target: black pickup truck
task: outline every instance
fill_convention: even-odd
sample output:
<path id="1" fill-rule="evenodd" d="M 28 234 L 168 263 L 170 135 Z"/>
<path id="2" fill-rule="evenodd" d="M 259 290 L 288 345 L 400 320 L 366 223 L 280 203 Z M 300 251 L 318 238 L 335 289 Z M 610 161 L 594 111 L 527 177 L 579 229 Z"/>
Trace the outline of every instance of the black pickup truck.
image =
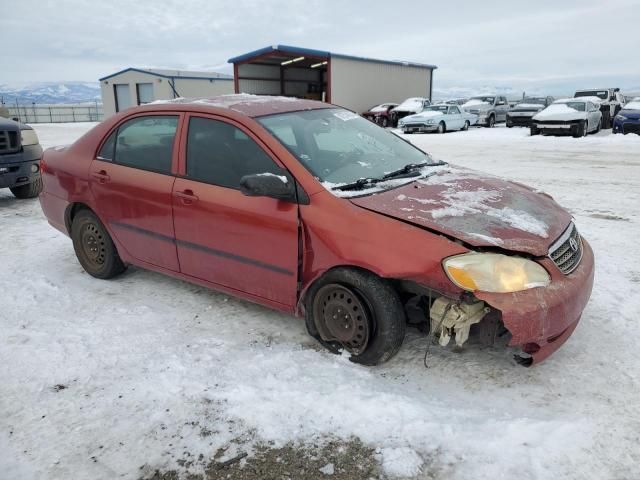
<path id="1" fill-rule="evenodd" d="M 38 196 L 42 188 L 42 182 L 40 172 L 40 161 L 42 157 L 42 149 L 35 131 L 29 126 L 15 121 L 0 117 L 0 188 L 9 188 L 16 198 L 30 198 Z"/>

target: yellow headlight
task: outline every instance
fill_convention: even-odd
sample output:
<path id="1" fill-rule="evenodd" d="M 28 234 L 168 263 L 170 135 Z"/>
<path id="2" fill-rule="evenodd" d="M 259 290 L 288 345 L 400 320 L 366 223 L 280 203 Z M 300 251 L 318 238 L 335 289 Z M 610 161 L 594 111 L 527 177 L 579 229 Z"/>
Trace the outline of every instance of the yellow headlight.
<path id="1" fill-rule="evenodd" d="M 447 258 L 442 262 L 445 271 L 453 283 L 462 288 L 469 291 L 481 291 L 499 293 L 515 292 L 538 287 L 544 287 L 550 284 L 550 276 L 542 266 L 535 262 L 525 258 L 492 253 L 470 253 Z"/>

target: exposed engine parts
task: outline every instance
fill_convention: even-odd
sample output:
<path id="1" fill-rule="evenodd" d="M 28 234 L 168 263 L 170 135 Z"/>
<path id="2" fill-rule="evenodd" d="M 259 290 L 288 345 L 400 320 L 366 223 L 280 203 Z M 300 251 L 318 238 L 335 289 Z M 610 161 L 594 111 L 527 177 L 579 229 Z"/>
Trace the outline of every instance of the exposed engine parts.
<path id="1" fill-rule="evenodd" d="M 471 325 L 478 323 L 492 310 L 482 301 L 478 301 L 473 303 L 464 303 L 443 297 L 439 297 L 433 303 L 430 309 L 431 332 L 439 337 L 439 344 L 442 346 L 447 346 L 452 336 L 455 336 L 455 342 L 457 346 L 461 346 L 468 340 Z"/>

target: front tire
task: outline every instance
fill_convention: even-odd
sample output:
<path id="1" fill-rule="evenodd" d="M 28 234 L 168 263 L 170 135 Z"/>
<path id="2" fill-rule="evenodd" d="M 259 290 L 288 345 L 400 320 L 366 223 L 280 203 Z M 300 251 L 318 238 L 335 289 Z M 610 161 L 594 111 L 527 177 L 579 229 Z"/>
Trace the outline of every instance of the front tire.
<path id="1" fill-rule="evenodd" d="M 34 181 L 34 182 L 16 187 L 11 187 L 10 190 L 15 197 L 19 199 L 24 199 L 35 198 L 41 193 L 43 185 L 41 176 Z"/>
<path id="2" fill-rule="evenodd" d="M 446 126 L 444 122 L 440 122 L 438 125 L 437 133 L 440 134 L 444 134 L 446 131 Z"/>
<path id="3" fill-rule="evenodd" d="M 539 134 L 540 132 L 540 131 L 535 125 L 531 125 L 530 128 L 530 134 L 531 136 L 535 136 Z"/>
<path id="4" fill-rule="evenodd" d="M 73 220 L 71 228 L 71 235 L 75 252 L 78 260 L 87 273 L 96 278 L 103 279 L 109 279 L 121 273 L 126 269 L 109 234 L 103 224 L 93 212 L 85 209 L 77 213 Z"/>
<path id="5" fill-rule="evenodd" d="M 489 128 L 493 128 L 495 125 L 495 116 L 492 114 L 491 113 L 487 122 L 487 127 Z"/>
<path id="6" fill-rule="evenodd" d="M 354 268 L 339 268 L 328 272 L 311 286 L 305 297 L 305 319 L 308 332 L 324 346 L 336 354 L 342 348 L 351 353 L 350 361 L 364 365 L 374 365 L 385 362 L 397 353 L 404 339 L 406 327 L 405 313 L 397 293 L 386 281 L 369 272 Z"/>
<path id="7" fill-rule="evenodd" d="M 389 125 L 389 119 L 386 117 L 382 117 L 381 124 L 381 125 L 383 128 L 387 128 Z"/>

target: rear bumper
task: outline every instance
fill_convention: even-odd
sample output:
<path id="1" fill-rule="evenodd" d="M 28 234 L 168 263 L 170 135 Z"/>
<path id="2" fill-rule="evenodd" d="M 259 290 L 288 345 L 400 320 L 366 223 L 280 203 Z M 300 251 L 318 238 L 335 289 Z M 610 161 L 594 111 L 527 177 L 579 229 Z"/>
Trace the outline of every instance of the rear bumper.
<path id="1" fill-rule="evenodd" d="M 544 288 L 537 288 L 509 294 L 475 293 L 477 297 L 501 312 L 503 324 L 512 335 L 510 346 L 520 346 L 523 351 L 531 356 L 531 364 L 539 363 L 556 351 L 569 337 L 575 329 L 591 294 L 594 278 L 594 254 L 588 243 L 583 239 L 583 256 L 579 267 L 568 275 L 562 274 L 549 258 L 540 262 L 550 273 L 552 277 L 551 286 Z"/>

